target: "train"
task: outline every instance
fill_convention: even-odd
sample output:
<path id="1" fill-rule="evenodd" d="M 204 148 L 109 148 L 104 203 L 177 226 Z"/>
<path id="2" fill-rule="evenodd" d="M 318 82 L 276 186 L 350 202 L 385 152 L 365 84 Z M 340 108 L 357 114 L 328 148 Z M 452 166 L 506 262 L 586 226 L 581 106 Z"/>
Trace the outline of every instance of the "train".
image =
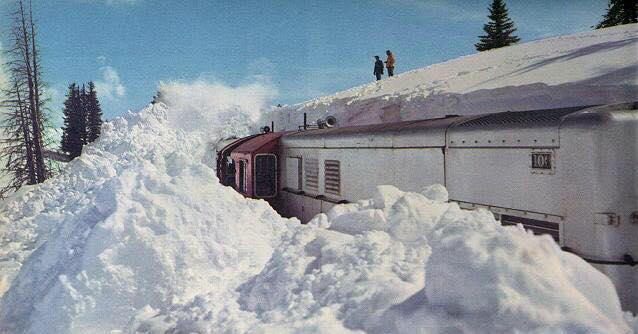
<path id="1" fill-rule="evenodd" d="M 302 126 L 297 130 L 273 132 L 266 127 L 262 133 L 230 141 L 217 152 L 217 175 L 221 183 L 232 187 L 247 197 L 265 199 L 284 217 L 297 217 L 303 223 L 339 204 L 353 202 L 371 197 L 377 185 L 393 185 L 405 191 L 418 191 L 431 184 L 442 184 L 447 188 L 450 200 L 465 209 L 487 208 L 504 225 L 519 224 L 537 234 L 549 234 L 562 248 L 583 258 L 609 277 L 615 286 L 624 309 L 638 311 L 638 102 L 631 103 L 536 110 L 499 112 L 380 124 L 339 127 L 334 117 L 319 121 L 317 127 Z"/>

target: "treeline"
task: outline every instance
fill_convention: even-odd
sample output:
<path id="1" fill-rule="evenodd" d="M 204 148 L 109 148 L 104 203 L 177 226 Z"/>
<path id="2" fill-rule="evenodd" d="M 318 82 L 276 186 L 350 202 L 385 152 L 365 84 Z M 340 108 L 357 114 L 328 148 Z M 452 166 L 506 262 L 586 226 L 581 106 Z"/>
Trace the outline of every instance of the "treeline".
<path id="1" fill-rule="evenodd" d="M 69 154 L 70 158 L 75 158 L 81 154 L 82 148 L 85 144 L 92 142 L 99 137 L 102 123 L 102 111 L 97 96 L 94 83 L 89 81 L 87 89 L 83 83 L 81 89 L 76 83 L 72 83 L 69 87 L 66 100 L 64 103 L 64 124 L 61 145 L 61 150 Z"/>
<path id="2" fill-rule="evenodd" d="M 597 29 L 638 22 L 637 16 L 638 2 L 637 0 L 610 0 L 608 4 L 607 13 L 603 16 L 603 20 L 597 25 L 594 27 Z"/>
<path id="3" fill-rule="evenodd" d="M 45 161 L 44 153 L 46 144 L 44 133 L 44 128 L 46 123 L 45 110 L 45 101 L 42 97 L 43 85 L 38 45 L 36 41 L 37 35 L 32 10 L 31 1 L 17 0 L 13 11 L 10 15 L 11 25 L 8 36 L 12 43 L 5 54 L 7 61 L 4 65 L 9 75 L 8 82 L 3 92 L 4 98 L 2 105 L 5 109 L 2 126 L 2 142 L 0 154 L 0 158 L 4 163 L 1 174 L 10 181 L 0 189 L 0 198 L 8 192 L 17 189 L 26 184 L 42 183 L 50 176 L 51 168 Z"/>
<path id="4" fill-rule="evenodd" d="M 504 0 L 493 0 L 489 8 L 488 22 L 483 28 L 485 35 L 479 36 L 479 43 L 475 44 L 476 51 L 484 51 L 514 44 L 521 40 L 514 34 L 516 30 L 514 23 L 509 16 Z M 637 16 L 638 0 L 609 0 L 607 11 L 600 23 L 593 28 L 597 29 L 604 28 L 618 25 L 634 23 L 638 22 Z"/>

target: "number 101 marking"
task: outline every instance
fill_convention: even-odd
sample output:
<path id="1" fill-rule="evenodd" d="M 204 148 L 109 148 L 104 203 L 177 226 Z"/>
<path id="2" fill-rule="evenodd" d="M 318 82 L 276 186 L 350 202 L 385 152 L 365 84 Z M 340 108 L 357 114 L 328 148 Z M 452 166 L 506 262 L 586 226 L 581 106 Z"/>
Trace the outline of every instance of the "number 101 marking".
<path id="1" fill-rule="evenodd" d="M 552 154 L 548 152 L 533 152 L 531 156 L 532 156 L 532 168 L 535 169 L 540 169 L 551 170 L 552 168 Z"/>

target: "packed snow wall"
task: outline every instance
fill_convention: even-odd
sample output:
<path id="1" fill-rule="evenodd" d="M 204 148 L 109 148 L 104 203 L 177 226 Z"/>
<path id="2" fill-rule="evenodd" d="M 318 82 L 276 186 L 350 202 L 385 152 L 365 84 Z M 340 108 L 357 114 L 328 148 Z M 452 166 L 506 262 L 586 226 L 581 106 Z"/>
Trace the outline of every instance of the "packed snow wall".
<path id="1" fill-rule="evenodd" d="M 371 83 L 295 105 L 276 108 L 264 116 L 264 123 L 275 122 L 277 129 L 295 129 L 303 123 L 303 114 L 307 113 L 309 122 L 334 114 L 341 126 L 382 123 L 442 117 L 450 114 L 462 115 L 509 111 L 516 111 L 631 102 L 638 100 L 638 23 L 581 33 L 545 39 L 479 53 L 418 69 L 405 72 L 401 68 L 401 51 L 396 49 L 398 75 L 378 81 L 370 77 Z"/>
<path id="2" fill-rule="evenodd" d="M 379 187 L 373 199 L 334 207 L 329 213 L 318 215 L 309 225 L 301 225 L 296 219 L 283 219 L 263 201 L 247 199 L 219 183 L 214 174 L 209 146 L 223 136 L 248 134 L 259 111 L 264 108 L 271 92 L 266 86 L 221 89 L 201 82 L 194 85 L 168 84 L 162 90 L 164 101 L 105 124 L 100 138 L 84 150 L 82 156 L 70 163 L 62 174 L 44 184 L 26 188 L 0 205 L 0 266 L 6 291 L 0 301 L 0 333 L 109 333 L 113 331 L 151 333 L 216 333 L 509 333 L 572 332 L 631 333 L 638 325 L 637 319 L 620 309 L 617 294 L 608 279 L 578 257 L 561 251 L 550 237 L 533 235 L 516 226 L 501 227 L 487 211 L 465 211 L 447 200 L 447 193 L 442 186 L 431 186 L 418 193 L 407 193 L 390 186 Z"/>

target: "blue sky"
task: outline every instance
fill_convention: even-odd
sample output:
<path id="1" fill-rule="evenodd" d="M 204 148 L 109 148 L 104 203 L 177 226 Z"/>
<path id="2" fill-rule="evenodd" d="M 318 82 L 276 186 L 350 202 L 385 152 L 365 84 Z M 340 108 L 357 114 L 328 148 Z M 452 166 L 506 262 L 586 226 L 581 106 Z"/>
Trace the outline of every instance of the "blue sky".
<path id="1" fill-rule="evenodd" d="M 159 81 L 207 79 L 235 86 L 261 80 L 273 85 L 280 93 L 273 103 L 291 104 L 372 81 L 372 57 L 390 49 L 396 53 L 398 73 L 464 55 L 475 53 L 473 45 L 481 33 L 490 0 L 476 0 L 264 1 L 173 1 L 151 0 L 33 0 L 45 76 L 54 100 L 51 106 L 59 111 L 68 83 L 96 81 L 106 118 L 125 113 L 128 109 L 137 110 L 150 101 Z M 599 20 L 607 5 L 607 0 L 507 0 L 507 5 L 523 42 L 550 36 L 586 31 Z M 0 0 L 0 11 L 6 14 L 11 0 Z M 3 19 L 2 32 L 7 32 L 6 23 Z"/>

